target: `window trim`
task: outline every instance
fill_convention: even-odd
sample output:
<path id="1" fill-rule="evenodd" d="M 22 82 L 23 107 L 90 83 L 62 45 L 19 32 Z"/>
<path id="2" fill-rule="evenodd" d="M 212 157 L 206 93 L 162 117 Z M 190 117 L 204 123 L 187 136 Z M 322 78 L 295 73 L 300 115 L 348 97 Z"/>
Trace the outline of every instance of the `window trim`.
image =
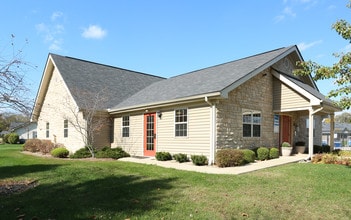
<path id="1" fill-rule="evenodd" d="M 64 138 L 68 138 L 68 121 L 66 118 L 64 121 L 64 136 L 63 134 Z"/>
<path id="2" fill-rule="evenodd" d="M 262 129 L 262 112 L 258 110 L 247 109 L 243 109 L 242 112 L 242 134 L 243 138 L 260 138 L 262 134 L 261 135 Z M 244 125 L 250 125 L 250 136 L 245 136 L 244 129 Z M 250 115 L 250 122 L 245 122 L 244 117 L 244 115 Z M 255 136 L 256 132 L 254 132 L 255 130 L 255 126 L 259 126 L 259 135 L 257 136 Z M 257 116 L 258 114 L 259 116 L 258 118 Z M 258 119 L 258 123 L 257 121 Z M 255 116 L 256 115 L 256 118 Z"/>
<path id="3" fill-rule="evenodd" d="M 46 122 L 46 138 L 49 138 L 50 136 L 50 123 L 48 122 Z"/>
<path id="4" fill-rule="evenodd" d="M 188 127 L 189 119 L 189 112 L 188 108 L 176 108 L 178 109 L 174 109 L 174 137 L 177 138 L 187 138 L 189 134 L 189 125 Z M 179 111 L 180 110 L 186 110 L 186 121 L 177 122 L 177 111 Z M 179 132 L 185 133 L 184 132 L 184 128 L 183 131 L 178 131 L 178 136 L 177 133 L 177 125 L 185 125 L 186 129 L 185 130 L 186 135 L 180 135 Z M 182 117 L 184 117 L 183 115 Z"/>
<path id="5" fill-rule="evenodd" d="M 121 125 L 121 134 L 122 138 L 126 138 L 130 137 L 130 116 L 128 115 L 124 115 L 126 116 L 122 116 Z M 126 122 L 128 122 L 126 126 L 124 123 L 125 122 L 124 120 L 125 118 L 129 118 L 128 119 Z M 126 132 L 124 131 L 127 130 Z"/>

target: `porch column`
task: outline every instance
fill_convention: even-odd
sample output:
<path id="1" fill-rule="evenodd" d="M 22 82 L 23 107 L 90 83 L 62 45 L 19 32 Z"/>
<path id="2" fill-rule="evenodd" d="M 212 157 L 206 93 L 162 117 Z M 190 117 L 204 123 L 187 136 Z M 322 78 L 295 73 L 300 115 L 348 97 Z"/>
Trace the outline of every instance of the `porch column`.
<path id="1" fill-rule="evenodd" d="M 309 127 L 308 142 L 308 146 L 309 158 L 312 159 L 313 153 L 314 138 L 313 135 L 313 123 L 314 119 L 313 110 L 312 107 L 309 111 Z"/>
<path id="2" fill-rule="evenodd" d="M 333 113 L 331 114 L 330 115 L 330 140 L 329 138 L 330 142 L 329 144 L 330 146 L 330 151 L 331 153 L 334 149 L 334 138 L 335 128 L 334 113 Z"/>

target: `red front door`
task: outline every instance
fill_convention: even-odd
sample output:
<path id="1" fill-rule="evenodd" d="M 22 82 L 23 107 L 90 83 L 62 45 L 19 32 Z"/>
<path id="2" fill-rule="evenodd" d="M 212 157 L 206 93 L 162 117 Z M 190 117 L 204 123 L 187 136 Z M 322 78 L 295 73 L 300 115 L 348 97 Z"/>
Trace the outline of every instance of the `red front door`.
<path id="1" fill-rule="evenodd" d="M 292 121 L 290 116 L 281 115 L 281 139 L 280 144 L 284 142 L 287 142 L 291 144 L 292 136 L 291 121 Z"/>
<path id="2" fill-rule="evenodd" d="M 144 115 L 144 156 L 155 156 L 156 148 L 156 113 L 149 113 Z"/>

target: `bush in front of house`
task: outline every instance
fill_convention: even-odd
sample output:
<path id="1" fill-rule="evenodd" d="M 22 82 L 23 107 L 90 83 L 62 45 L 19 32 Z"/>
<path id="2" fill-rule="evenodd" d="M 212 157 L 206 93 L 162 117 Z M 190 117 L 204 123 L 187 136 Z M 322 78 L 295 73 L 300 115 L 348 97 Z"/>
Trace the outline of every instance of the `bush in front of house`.
<path id="1" fill-rule="evenodd" d="M 48 154 L 49 153 L 55 148 L 55 144 L 49 140 L 41 140 L 39 148 L 39 151 L 44 154 Z"/>
<path id="2" fill-rule="evenodd" d="M 176 161 L 180 163 L 186 162 L 190 161 L 189 160 L 186 154 L 180 153 L 176 154 L 174 154 L 173 157 Z"/>
<path id="3" fill-rule="evenodd" d="M 53 143 L 49 140 L 31 139 L 28 139 L 23 145 L 23 150 L 35 153 L 36 152 L 40 152 L 43 154 L 45 154 L 49 153 L 55 148 L 55 144 Z"/>
<path id="4" fill-rule="evenodd" d="M 108 158 L 117 159 L 125 157 L 129 157 L 131 156 L 120 147 L 115 148 L 105 147 L 100 150 L 97 151 L 95 155 L 96 158 Z"/>
<path id="5" fill-rule="evenodd" d="M 279 158 L 279 149 L 274 147 L 272 148 L 270 148 L 269 151 L 269 159 L 274 159 Z"/>
<path id="6" fill-rule="evenodd" d="M 39 147 L 41 143 L 42 142 L 38 139 L 30 139 L 26 141 L 23 146 L 23 150 L 26 151 L 33 152 L 31 153 L 39 152 Z"/>
<path id="7" fill-rule="evenodd" d="M 256 155 L 254 151 L 249 149 L 243 149 L 242 151 L 244 155 L 245 164 L 246 163 L 251 163 L 255 161 L 256 157 Z"/>
<path id="8" fill-rule="evenodd" d="M 19 139 L 19 135 L 16 133 L 10 133 L 9 135 L 8 133 L 7 142 L 7 143 L 11 144 L 15 144 L 18 143 Z"/>
<path id="9" fill-rule="evenodd" d="M 216 162 L 217 166 L 222 167 L 227 167 L 240 166 L 245 164 L 244 155 L 243 151 L 238 149 L 231 149 L 227 148 L 229 149 L 222 149 L 217 151 L 216 156 Z"/>
<path id="10" fill-rule="evenodd" d="M 202 155 L 191 155 L 191 159 L 193 164 L 199 166 L 207 165 L 208 164 L 208 160 L 206 156 Z"/>
<path id="11" fill-rule="evenodd" d="M 259 147 L 257 150 L 257 156 L 258 160 L 264 161 L 262 160 L 268 160 L 269 158 L 269 149 L 266 147 Z"/>
<path id="12" fill-rule="evenodd" d="M 83 147 L 85 148 L 82 148 L 76 151 L 74 154 L 70 155 L 70 158 L 75 159 L 85 158 L 89 158 L 92 157 L 92 156 L 88 148 L 87 147 Z"/>
<path id="13" fill-rule="evenodd" d="M 156 155 L 155 156 L 156 160 L 161 161 L 165 161 L 172 160 L 172 157 L 170 153 L 168 152 L 156 152 Z"/>
<path id="14" fill-rule="evenodd" d="M 64 147 L 60 147 L 56 148 L 52 150 L 50 151 L 52 152 L 50 152 L 53 157 L 63 158 L 67 158 L 69 154 L 69 151 Z"/>

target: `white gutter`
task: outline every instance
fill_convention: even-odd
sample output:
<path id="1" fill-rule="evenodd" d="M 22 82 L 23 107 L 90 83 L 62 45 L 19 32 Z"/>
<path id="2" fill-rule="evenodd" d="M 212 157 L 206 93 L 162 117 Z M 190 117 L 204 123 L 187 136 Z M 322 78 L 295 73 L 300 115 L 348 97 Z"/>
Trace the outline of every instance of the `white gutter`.
<path id="1" fill-rule="evenodd" d="M 133 111 L 143 110 L 153 108 L 157 108 L 164 107 L 176 104 L 184 104 L 193 102 L 197 100 L 203 100 L 204 97 L 209 97 L 220 96 L 220 92 L 215 92 L 211 93 L 193 96 L 181 98 L 165 101 L 156 102 L 148 104 L 136 105 L 137 106 L 126 107 L 118 109 L 108 109 L 109 113 L 112 114 L 119 113 L 123 113 Z"/>
<path id="2" fill-rule="evenodd" d="M 216 141 L 216 105 L 213 103 L 212 103 L 209 101 L 207 96 L 205 96 L 205 102 L 208 103 L 211 108 L 210 119 L 210 156 L 208 161 L 208 165 L 210 165 L 214 164 L 215 155 Z"/>

